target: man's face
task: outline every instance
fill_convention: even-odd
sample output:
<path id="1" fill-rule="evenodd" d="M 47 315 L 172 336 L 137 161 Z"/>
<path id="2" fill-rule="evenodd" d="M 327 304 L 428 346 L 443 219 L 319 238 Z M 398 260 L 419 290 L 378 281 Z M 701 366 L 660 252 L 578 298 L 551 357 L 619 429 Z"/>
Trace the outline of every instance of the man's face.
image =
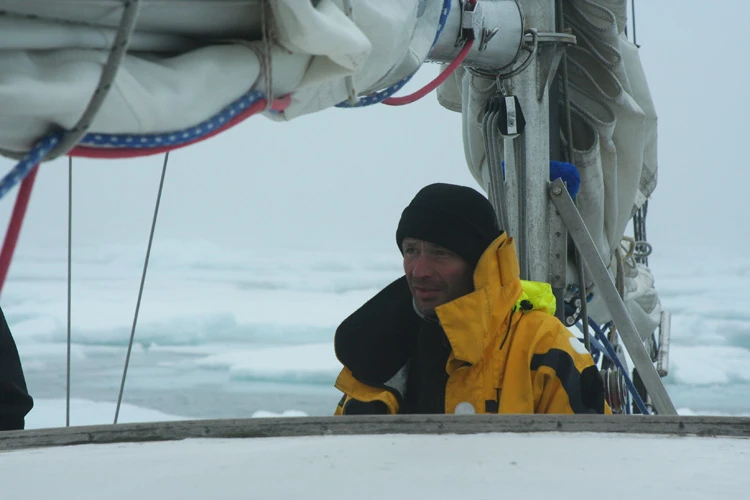
<path id="1" fill-rule="evenodd" d="M 402 243 L 402 249 L 404 261 L 404 269 L 411 293 L 414 298 L 417 309 L 423 314 L 432 316 L 436 307 L 469 293 L 473 291 L 473 270 L 464 259 L 443 247 L 435 244 L 413 238 L 405 238 Z"/>

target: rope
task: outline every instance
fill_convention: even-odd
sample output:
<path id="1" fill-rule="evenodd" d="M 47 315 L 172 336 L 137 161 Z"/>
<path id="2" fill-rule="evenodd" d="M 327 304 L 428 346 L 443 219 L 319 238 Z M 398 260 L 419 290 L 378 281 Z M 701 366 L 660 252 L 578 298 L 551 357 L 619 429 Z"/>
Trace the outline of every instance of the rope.
<path id="1" fill-rule="evenodd" d="M 457 69 L 467 56 L 473 44 L 474 40 L 468 40 L 463 47 L 457 56 L 436 78 L 419 90 L 409 95 L 401 97 L 391 97 L 384 100 L 383 104 L 394 106 L 399 106 L 412 103 L 422 98 L 434 90 L 440 85 Z"/>
<path id="2" fill-rule="evenodd" d="M 165 155 L 161 175 L 153 217 L 147 248 L 137 300 L 131 331 L 121 383 L 116 408 L 114 419 L 114 424 L 117 424 L 129 362 L 131 355 L 135 332 L 144 286 L 147 271 L 158 214 L 169 155 L 169 151 Z"/>
<path id="3" fill-rule="evenodd" d="M 85 134 L 90 127 L 97 113 L 101 107 L 116 77 L 117 73 L 126 54 L 130 39 L 135 27 L 140 5 L 140 0 L 123 0 L 123 14 L 108 58 L 104 66 L 97 86 L 88 105 L 78 121 L 71 130 L 64 134 L 60 142 L 49 154 L 50 159 L 68 152 Z"/>
<path id="4" fill-rule="evenodd" d="M 70 427 L 70 410 L 71 388 L 71 346 L 72 340 L 71 331 L 72 277 L 72 185 L 73 179 L 72 175 L 73 162 L 72 157 L 69 157 L 68 168 L 68 231 L 67 254 L 67 350 L 66 373 L 66 427 Z"/>
<path id="5" fill-rule="evenodd" d="M 38 163 L 30 169 L 28 176 L 24 178 L 19 189 L 10 220 L 7 227 L 5 239 L 0 254 L 0 292 L 2 291 L 18 240 L 38 170 Z"/>
<path id="6" fill-rule="evenodd" d="M 597 363 L 602 355 L 607 359 L 609 359 L 609 354 L 606 350 L 603 345 L 594 338 L 590 339 L 591 349 L 590 353 L 595 363 Z M 576 325 L 582 331 L 582 326 L 581 322 L 577 322 Z M 584 338 L 578 338 L 579 342 L 584 343 Z"/>
<path id="7" fill-rule="evenodd" d="M 595 333 L 595 337 L 604 347 L 608 355 L 607 357 L 611 359 L 620 370 L 622 374 L 629 391 L 630 391 L 635 403 L 643 415 L 650 415 L 648 410 L 629 376 L 627 371 L 619 358 L 613 348 L 612 345 L 602 331 L 602 330 L 593 320 L 589 320 L 589 324 Z"/>
<path id="8" fill-rule="evenodd" d="M 392 96 L 406 85 L 416 73 L 416 72 L 404 78 L 395 84 L 387 88 L 359 98 L 357 104 L 352 104 L 347 100 L 336 104 L 336 107 L 343 108 L 357 108 L 364 107 L 380 103 L 384 101 Z M 439 20 L 437 32 L 430 50 L 431 51 L 439 39 L 445 26 L 452 4 L 452 0 L 443 0 L 443 8 Z M 472 5 L 476 4 L 476 0 L 467 0 Z"/>
<path id="9" fill-rule="evenodd" d="M 263 93 L 258 90 L 253 90 L 240 98 L 213 117 L 187 129 L 167 133 L 147 135 L 125 134 L 89 134 L 68 154 L 75 156 L 94 158 L 128 158 L 160 154 L 200 142 L 216 135 L 238 124 L 251 116 L 263 111 L 266 107 L 266 100 Z M 272 102 L 272 111 L 282 111 L 288 107 L 291 101 L 289 95 Z"/>
<path id="10" fill-rule="evenodd" d="M 146 156 L 163 153 L 200 142 L 216 135 L 232 127 L 265 109 L 266 103 L 262 92 L 255 90 L 243 96 L 225 108 L 215 116 L 193 127 L 165 134 L 140 135 L 124 134 L 87 134 L 80 143 L 67 154 L 71 156 L 90 158 L 129 158 Z M 4 196 L 30 172 L 60 141 L 62 134 L 57 132 L 43 138 L 0 181 L 0 199 Z M 272 111 L 282 111 L 288 107 L 291 102 L 290 96 L 285 96 L 274 101 L 272 107 Z"/>
<path id="11" fill-rule="evenodd" d="M 15 185 L 24 180 L 31 170 L 36 167 L 60 140 L 61 134 L 57 133 L 48 136 L 39 141 L 29 152 L 26 156 L 17 163 L 0 181 L 0 198 L 4 197 Z"/>
<path id="12" fill-rule="evenodd" d="M 56 133 L 44 138 L 29 151 L 27 155 L 0 180 L 0 199 L 9 192 L 16 184 L 21 183 L 9 224 L 7 228 L 5 238 L 0 256 L 0 292 L 2 291 L 17 243 L 38 169 L 39 164 L 44 157 L 59 142 L 60 134 Z"/>

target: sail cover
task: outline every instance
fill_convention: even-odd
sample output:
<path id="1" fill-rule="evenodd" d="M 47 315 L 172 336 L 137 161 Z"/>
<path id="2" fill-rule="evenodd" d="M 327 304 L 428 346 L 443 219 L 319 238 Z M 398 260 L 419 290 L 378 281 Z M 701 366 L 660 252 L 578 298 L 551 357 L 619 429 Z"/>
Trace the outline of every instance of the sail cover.
<path id="1" fill-rule="evenodd" d="M 253 89 L 274 96 L 291 95 L 291 105 L 273 118 L 288 119 L 327 108 L 347 99 L 347 76 L 359 94 L 391 86 L 416 71 L 425 59 L 435 39 L 444 4 L 443 0 L 202 0 L 141 0 L 135 29 L 129 40 L 129 48 L 111 89 L 89 130 L 93 134 L 148 134 L 172 132 L 203 122 Z M 95 90 L 122 17 L 122 0 L 0 0 L 0 152 L 25 153 L 44 135 L 56 129 L 69 129 L 77 123 Z M 264 65 L 270 65 L 269 78 L 264 78 Z"/>

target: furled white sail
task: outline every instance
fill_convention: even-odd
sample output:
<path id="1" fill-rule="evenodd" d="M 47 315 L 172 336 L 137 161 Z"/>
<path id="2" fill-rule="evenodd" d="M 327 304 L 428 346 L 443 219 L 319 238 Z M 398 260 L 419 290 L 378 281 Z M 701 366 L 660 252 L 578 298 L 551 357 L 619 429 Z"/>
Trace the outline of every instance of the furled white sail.
<path id="1" fill-rule="evenodd" d="M 180 130 L 207 119 L 252 89 L 266 90 L 263 75 L 264 51 L 271 48 L 271 95 L 293 94 L 291 105 L 275 118 L 290 118 L 324 109 L 347 99 L 346 77 L 353 77 L 354 88 L 361 93 L 388 86 L 416 71 L 425 59 L 434 40 L 443 2 L 416 0 L 351 0 L 352 14 L 347 16 L 343 0 L 269 0 L 264 10 L 260 0 L 142 0 L 130 47 L 112 88 L 89 130 L 93 133 L 145 134 Z M 95 90 L 120 20 L 122 2 L 91 0 L 0 0 L 0 95 L 0 151 L 25 152 L 44 135 L 57 128 L 70 129 L 81 116 Z M 267 23 L 268 45 L 263 40 L 263 23 Z"/>

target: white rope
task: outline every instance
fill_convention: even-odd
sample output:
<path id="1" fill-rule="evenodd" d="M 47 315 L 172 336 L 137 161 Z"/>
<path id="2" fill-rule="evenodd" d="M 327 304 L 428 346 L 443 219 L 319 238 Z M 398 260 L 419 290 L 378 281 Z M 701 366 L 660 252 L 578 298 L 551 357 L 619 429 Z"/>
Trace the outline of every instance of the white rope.
<path id="1" fill-rule="evenodd" d="M 169 151 L 164 155 L 164 159 L 158 191 L 150 233 L 147 248 L 139 289 L 127 352 L 114 418 L 114 424 L 117 424 L 123 395 L 125 382 L 133 345 L 134 341 L 134 337 L 146 276 L 158 214 L 163 187 L 169 156 Z"/>

